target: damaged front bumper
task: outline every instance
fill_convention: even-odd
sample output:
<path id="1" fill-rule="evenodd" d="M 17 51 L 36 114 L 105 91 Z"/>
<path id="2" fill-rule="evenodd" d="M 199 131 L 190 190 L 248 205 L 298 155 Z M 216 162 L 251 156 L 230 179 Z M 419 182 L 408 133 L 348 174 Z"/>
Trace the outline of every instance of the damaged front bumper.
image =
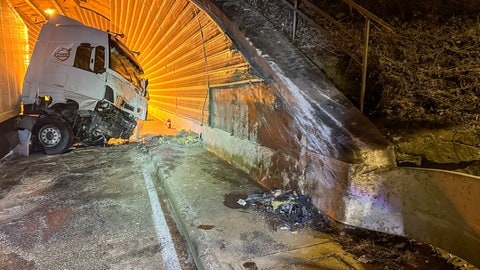
<path id="1" fill-rule="evenodd" d="M 136 126 L 136 121 L 134 117 L 119 109 L 109 102 L 105 100 L 101 100 L 97 104 L 94 111 L 86 110 L 78 110 L 77 112 L 78 118 L 74 124 L 74 128 L 76 131 L 76 136 L 83 144 L 90 145 L 106 144 L 107 141 L 111 138 L 117 138 L 128 139 L 131 135 Z"/>

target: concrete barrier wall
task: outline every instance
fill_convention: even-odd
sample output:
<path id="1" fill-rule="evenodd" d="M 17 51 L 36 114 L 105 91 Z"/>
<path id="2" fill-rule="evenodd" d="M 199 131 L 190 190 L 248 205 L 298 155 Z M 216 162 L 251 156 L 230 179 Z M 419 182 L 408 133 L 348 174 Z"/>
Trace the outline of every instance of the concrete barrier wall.
<path id="1" fill-rule="evenodd" d="M 219 155 L 224 156 L 238 167 L 243 169 L 256 179 L 261 185 L 268 187 L 285 187 L 296 188 L 299 183 L 297 164 L 299 154 L 301 133 L 298 125 L 292 116 L 291 112 L 286 109 L 284 103 L 274 92 L 271 88 L 262 83 L 256 83 L 230 88 L 212 88 L 210 96 L 210 110 L 209 127 L 217 131 L 213 135 L 210 131 L 204 132 L 204 138 L 211 149 Z M 220 130 L 229 135 L 224 136 Z"/>
<path id="2" fill-rule="evenodd" d="M 452 253 L 480 267 L 480 216 L 478 210 L 480 203 L 480 177 L 447 171 L 415 168 L 391 168 L 383 170 L 366 171 L 357 164 L 350 164 L 323 156 L 310 153 L 310 161 L 305 171 L 305 193 L 309 194 L 317 208 L 321 210 L 334 219 L 345 224 L 382 232 L 405 236 L 429 243 Z"/>
<path id="3" fill-rule="evenodd" d="M 477 266 L 480 266 L 480 215 L 478 209 L 480 202 L 480 178 L 468 175 L 446 171 L 410 168 L 395 168 L 393 169 L 365 174 L 352 174 L 349 179 L 346 191 L 342 199 L 345 206 L 342 214 L 337 219 L 348 224 L 374 230 L 403 235 L 429 243 L 455 254 Z"/>

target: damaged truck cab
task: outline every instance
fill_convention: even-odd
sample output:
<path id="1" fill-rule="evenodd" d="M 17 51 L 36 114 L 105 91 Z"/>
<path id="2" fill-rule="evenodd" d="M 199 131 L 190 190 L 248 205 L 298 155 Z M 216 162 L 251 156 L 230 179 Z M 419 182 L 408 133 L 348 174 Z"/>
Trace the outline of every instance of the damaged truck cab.
<path id="1" fill-rule="evenodd" d="M 106 144 L 110 138 L 118 138 L 129 139 L 135 127 L 137 119 L 147 120 L 147 80 L 142 78 L 143 70 L 131 51 L 117 39 L 115 35 L 85 25 L 72 19 L 59 15 L 53 15 L 42 28 L 33 52 L 25 77 L 22 92 L 22 101 L 24 105 L 24 114 L 35 117 L 36 121 L 32 129 L 32 143 L 42 145 L 46 154 L 56 154 L 65 152 L 75 143 L 90 145 Z"/>

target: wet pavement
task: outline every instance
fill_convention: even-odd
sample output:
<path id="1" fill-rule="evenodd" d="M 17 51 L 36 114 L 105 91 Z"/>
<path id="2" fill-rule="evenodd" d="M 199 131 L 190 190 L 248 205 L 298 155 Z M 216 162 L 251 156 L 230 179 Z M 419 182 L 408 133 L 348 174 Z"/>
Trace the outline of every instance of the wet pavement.
<path id="1" fill-rule="evenodd" d="M 97 147 L 79 148 L 62 155 L 50 156 L 36 153 L 28 157 L 10 157 L 2 161 L 0 168 L 0 269 L 164 269 L 163 248 L 157 240 L 150 203 L 142 172 L 145 162 L 145 156 L 139 150 L 138 145 L 121 145 L 105 148 Z M 179 260 L 183 269 L 195 269 L 189 256 L 183 239 L 170 218 Z"/>

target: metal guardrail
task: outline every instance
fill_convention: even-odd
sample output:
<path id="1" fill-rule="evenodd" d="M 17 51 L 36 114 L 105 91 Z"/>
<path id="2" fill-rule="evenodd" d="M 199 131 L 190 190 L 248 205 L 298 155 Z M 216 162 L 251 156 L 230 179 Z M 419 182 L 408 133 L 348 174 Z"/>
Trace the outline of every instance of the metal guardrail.
<path id="1" fill-rule="evenodd" d="M 323 27 L 311 18 L 299 8 L 301 2 L 310 9 L 321 16 L 334 25 L 341 31 L 350 37 L 355 42 L 361 46 L 363 45 L 363 50 L 362 59 L 359 59 L 355 54 L 344 48 L 341 49 L 346 53 L 356 62 L 362 67 L 362 73 L 360 97 L 360 111 L 363 112 L 366 87 L 366 83 L 368 63 L 369 42 L 371 22 L 373 22 L 382 28 L 388 31 L 394 32 L 394 28 L 375 15 L 351 0 L 341 0 L 355 10 L 365 18 L 365 24 L 363 36 L 363 40 L 360 39 L 343 26 L 343 25 L 309 0 L 293 0 L 293 3 L 287 0 L 282 0 L 281 2 L 293 10 L 292 31 L 292 40 L 295 40 L 297 28 L 298 16 L 299 16 L 318 29 Z"/>

